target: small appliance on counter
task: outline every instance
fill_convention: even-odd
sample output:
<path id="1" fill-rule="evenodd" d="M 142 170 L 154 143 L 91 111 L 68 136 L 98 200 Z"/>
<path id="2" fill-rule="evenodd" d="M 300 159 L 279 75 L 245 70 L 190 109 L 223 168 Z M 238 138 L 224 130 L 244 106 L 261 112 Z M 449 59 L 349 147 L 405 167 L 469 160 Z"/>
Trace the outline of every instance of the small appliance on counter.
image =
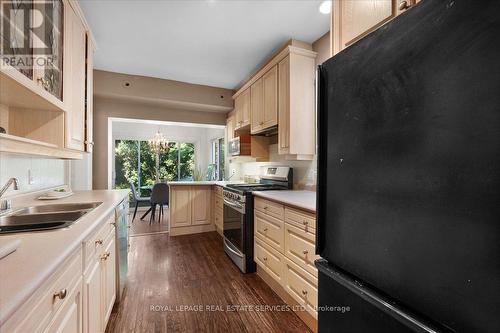
<path id="1" fill-rule="evenodd" d="M 260 183 L 230 184 L 226 185 L 223 190 L 224 209 L 223 220 L 224 250 L 231 259 L 240 269 L 244 273 L 250 273 L 256 271 L 256 265 L 253 259 L 254 228 L 253 221 L 253 208 L 254 208 L 252 192 L 256 191 L 275 190 L 289 190 L 293 189 L 293 169 L 285 166 L 266 166 L 260 168 Z"/>

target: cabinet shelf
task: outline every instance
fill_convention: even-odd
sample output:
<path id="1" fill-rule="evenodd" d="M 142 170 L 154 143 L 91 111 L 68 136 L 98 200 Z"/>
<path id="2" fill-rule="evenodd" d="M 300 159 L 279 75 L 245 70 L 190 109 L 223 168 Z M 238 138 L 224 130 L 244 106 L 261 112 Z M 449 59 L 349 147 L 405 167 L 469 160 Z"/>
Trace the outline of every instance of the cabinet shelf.
<path id="1" fill-rule="evenodd" d="M 3 64 L 0 73 L 0 103 L 6 106 L 38 110 L 65 111 L 65 106 L 62 101 L 61 101 L 38 85 L 32 80 L 13 68 Z"/>
<path id="2" fill-rule="evenodd" d="M 7 134 L 0 134 L 0 152 L 15 153 L 48 157 L 52 158 L 69 159 L 82 159 L 83 156 L 81 152 L 69 149 L 61 148 L 55 145 L 40 141 L 25 138 Z"/>

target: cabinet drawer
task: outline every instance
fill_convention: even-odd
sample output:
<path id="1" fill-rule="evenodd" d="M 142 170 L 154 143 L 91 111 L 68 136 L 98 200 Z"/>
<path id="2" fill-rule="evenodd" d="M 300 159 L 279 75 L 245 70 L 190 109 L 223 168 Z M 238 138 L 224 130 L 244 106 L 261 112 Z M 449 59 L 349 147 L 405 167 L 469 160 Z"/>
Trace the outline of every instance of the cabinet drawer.
<path id="1" fill-rule="evenodd" d="M 318 304 L 317 300 L 318 296 L 317 289 L 317 278 L 313 276 L 287 258 L 285 258 L 284 278 L 283 285 L 285 289 L 300 305 L 304 306 L 306 311 L 310 313 L 313 317 L 317 319 L 317 313 L 316 309 Z"/>
<path id="2" fill-rule="evenodd" d="M 289 223 L 299 228 L 300 228 L 306 232 L 311 233 L 314 235 L 316 234 L 316 219 L 315 214 L 299 210 L 293 208 L 285 207 L 285 222 Z"/>
<path id="3" fill-rule="evenodd" d="M 40 287 L 38 292 L 29 300 L 23 306 L 0 330 L 3 332 L 17 332 L 21 333 L 28 332 L 40 332 L 44 330 L 54 317 L 57 311 L 69 296 L 76 285 L 81 284 L 82 266 L 82 260 L 81 247 L 73 254 L 64 262 L 60 266 L 61 268 L 48 278 L 45 284 Z M 65 291 L 67 296 L 63 299 L 55 296 L 55 293 Z M 35 305 L 30 309 L 23 311 L 23 308 L 29 307 Z"/>
<path id="4" fill-rule="evenodd" d="M 215 187 L 214 185 L 214 191 L 216 195 L 221 196 L 223 195 L 223 191 L 221 186 L 216 185 Z"/>
<path id="5" fill-rule="evenodd" d="M 302 229 L 290 224 L 285 223 L 285 256 L 304 269 L 308 272 L 317 277 L 317 270 L 313 262 L 320 257 L 315 254 L 315 235 L 310 232 L 307 232 Z"/>
<path id="6" fill-rule="evenodd" d="M 264 243 L 264 242 L 257 238 L 254 238 L 254 261 L 258 264 L 272 277 L 282 286 L 283 281 L 283 277 L 284 261 L 283 255 L 279 253 L 275 250 Z"/>
<path id="7" fill-rule="evenodd" d="M 254 218 L 254 234 L 259 237 L 268 244 L 283 254 L 284 248 L 284 222 L 280 220 L 270 216 L 265 215 L 258 211 L 255 211 Z"/>
<path id="8" fill-rule="evenodd" d="M 255 198 L 254 208 L 257 210 L 266 214 L 282 220 L 284 219 L 284 206 L 278 203 L 271 201 L 259 198 Z"/>
<path id="9" fill-rule="evenodd" d="M 103 249 L 104 241 L 108 238 L 110 233 L 114 233 L 113 232 L 115 228 L 114 223 L 115 221 L 114 214 L 111 214 L 103 225 L 97 228 L 97 231 L 90 236 L 86 238 L 83 243 L 84 272 L 88 266 L 91 262 L 92 258 L 96 255 L 96 253 Z"/>
<path id="10" fill-rule="evenodd" d="M 223 217 L 221 212 L 217 211 L 215 213 L 215 221 L 214 221 L 216 226 L 220 229 L 222 229 L 223 225 Z"/>

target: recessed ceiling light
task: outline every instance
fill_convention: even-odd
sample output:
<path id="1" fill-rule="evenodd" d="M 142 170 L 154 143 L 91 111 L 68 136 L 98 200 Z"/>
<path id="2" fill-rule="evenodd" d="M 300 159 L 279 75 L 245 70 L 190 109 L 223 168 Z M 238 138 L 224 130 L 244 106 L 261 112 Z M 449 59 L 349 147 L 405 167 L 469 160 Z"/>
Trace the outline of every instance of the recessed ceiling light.
<path id="1" fill-rule="evenodd" d="M 319 7 L 319 11 L 323 14 L 330 14 L 331 12 L 331 10 L 332 4 L 330 0 L 327 0 L 322 2 Z"/>

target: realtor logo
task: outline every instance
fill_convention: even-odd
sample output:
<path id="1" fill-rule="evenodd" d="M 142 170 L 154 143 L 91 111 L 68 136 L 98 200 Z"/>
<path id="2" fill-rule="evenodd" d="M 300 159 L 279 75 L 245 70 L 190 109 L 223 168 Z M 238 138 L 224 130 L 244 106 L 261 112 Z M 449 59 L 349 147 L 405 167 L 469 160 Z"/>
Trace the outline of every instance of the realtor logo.
<path id="1" fill-rule="evenodd" d="M 54 51 L 57 47 L 62 47 L 62 30 L 62 15 L 54 15 L 63 10 L 61 0 L 48 1 L 44 0 L 14 0 L 6 1 L 2 0 L 0 8 L 1 30 L 0 29 L 1 41 L 1 50 L 2 64 L 6 64 L 18 68 L 31 68 L 39 66 L 46 66 L 47 62 L 51 63 L 56 61 Z"/>

